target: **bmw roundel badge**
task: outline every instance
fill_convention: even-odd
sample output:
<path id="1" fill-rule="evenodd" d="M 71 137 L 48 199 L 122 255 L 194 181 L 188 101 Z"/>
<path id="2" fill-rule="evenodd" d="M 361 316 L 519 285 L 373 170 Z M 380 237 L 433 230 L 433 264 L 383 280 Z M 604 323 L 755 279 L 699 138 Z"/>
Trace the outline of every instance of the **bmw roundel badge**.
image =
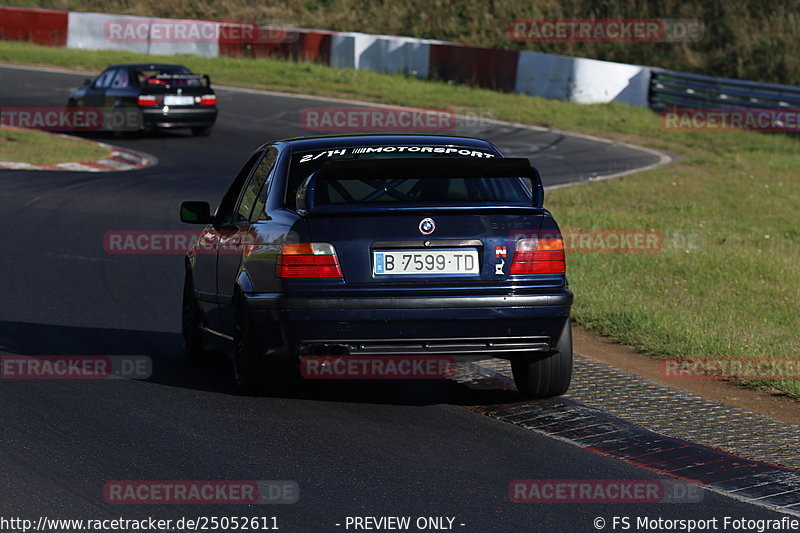
<path id="1" fill-rule="evenodd" d="M 428 235 L 432 233 L 435 229 L 435 224 L 432 218 L 426 218 L 420 221 L 419 228 L 420 232 L 424 235 Z"/>

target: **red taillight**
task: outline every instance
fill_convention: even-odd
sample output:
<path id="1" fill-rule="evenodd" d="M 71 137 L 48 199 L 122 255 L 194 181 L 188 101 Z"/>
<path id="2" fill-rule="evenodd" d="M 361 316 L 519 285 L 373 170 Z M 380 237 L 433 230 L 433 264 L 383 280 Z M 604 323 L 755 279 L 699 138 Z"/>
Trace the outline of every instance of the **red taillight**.
<path id="1" fill-rule="evenodd" d="M 137 102 L 138 106 L 147 107 L 157 106 L 158 104 L 157 97 L 152 95 L 140 95 Z"/>
<path id="2" fill-rule="evenodd" d="M 217 98 L 216 96 L 212 94 L 213 95 L 205 95 L 201 96 L 200 103 L 202 105 L 216 105 L 217 103 Z"/>
<path id="3" fill-rule="evenodd" d="M 280 278 L 341 278 L 342 274 L 334 247 L 327 243 L 292 243 L 283 245 L 277 259 L 276 276 Z"/>
<path id="4" fill-rule="evenodd" d="M 554 237 L 550 238 L 533 238 L 521 239 L 517 241 L 513 260 L 509 274 L 514 275 L 537 274 L 557 274 L 566 272 L 564 245 L 561 237 Z"/>

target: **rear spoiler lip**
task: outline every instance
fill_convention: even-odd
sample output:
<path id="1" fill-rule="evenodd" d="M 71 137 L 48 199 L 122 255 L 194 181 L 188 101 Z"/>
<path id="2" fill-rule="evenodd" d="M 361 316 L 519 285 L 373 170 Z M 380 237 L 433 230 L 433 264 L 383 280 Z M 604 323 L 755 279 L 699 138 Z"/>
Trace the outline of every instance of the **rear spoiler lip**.
<path id="1" fill-rule="evenodd" d="M 333 214 L 341 212 L 343 208 L 336 206 L 316 206 L 313 202 L 315 182 L 319 180 L 350 179 L 368 179 L 379 175 L 384 178 L 402 178 L 411 175 L 416 178 L 432 179 L 445 178 L 511 178 L 515 179 L 528 178 L 532 181 L 533 190 L 529 190 L 532 197 L 531 205 L 497 206 L 457 205 L 435 207 L 417 206 L 387 208 L 359 205 L 357 209 L 349 208 L 348 213 L 367 211 L 387 211 L 432 210 L 495 208 L 543 208 L 544 190 L 538 170 L 525 158 L 493 158 L 481 159 L 469 157 L 436 157 L 434 158 L 404 158 L 356 159 L 325 162 L 318 170 L 311 174 L 299 188 L 297 194 L 297 209 L 299 213 L 305 215 L 311 212 Z"/>
<path id="2" fill-rule="evenodd" d="M 488 212 L 501 212 L 505 214 L 521 214 L 536 215 L 545 213 L 546 209 L 542 207 L 524 205 L 473 205 L 423 206 L 389 207 L 378 204 L 374 206 L 354 206 L 349 204 L 338 205 L 315 206 L 312 211 L 298 209 L 298 213 L 305 218 L 358 216 L 387 216 L 413 214 L 428 215 L 437 214 L 441 215 L 454 214 L 484 214 Z"/>

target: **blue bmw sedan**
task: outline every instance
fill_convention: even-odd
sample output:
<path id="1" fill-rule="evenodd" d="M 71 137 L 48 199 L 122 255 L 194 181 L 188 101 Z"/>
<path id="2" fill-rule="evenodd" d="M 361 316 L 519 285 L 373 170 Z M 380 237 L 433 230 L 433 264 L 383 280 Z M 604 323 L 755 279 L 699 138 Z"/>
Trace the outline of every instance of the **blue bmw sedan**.
<path id="1" fill-rule="evenodd" d="M 570 312 L 573 296 L 567 285 L 563 240 L 553 216 L 543 207 L 544 194 L 539 172 L 525 159 L 506 158 L 490 141 L 456 136 L 377 134 L 286 139 L 262 145 L 250 156 L 213 213 L 206 202 L 182 202 L 181 221 L 204 226 L 185 259 L 182 330 L 186 355 L 194 358 L 208 349 L 221 350 L 232 357 L 236 387 L 244 394 L 285 394 L 302 359 L 321 355 L 339 358 L 423 357 L 503 358 L 510 360 L 518 391 L 530 397 L 549 397 L 565 393 L 573 374 Z"/>

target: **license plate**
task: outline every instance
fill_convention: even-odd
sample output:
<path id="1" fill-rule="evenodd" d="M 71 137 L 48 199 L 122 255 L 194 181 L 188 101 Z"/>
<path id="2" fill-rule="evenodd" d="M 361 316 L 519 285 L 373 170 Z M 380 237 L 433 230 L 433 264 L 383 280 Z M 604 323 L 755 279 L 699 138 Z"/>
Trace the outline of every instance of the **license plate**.
<path id="1" fill-rule="evenodd" d="M 194 96 L 185 96 L 169 95 L 164 96 L 164 105 L 170 106 L 171 105 L 194 105 Z"/>
<path id="2" fill-rule="evenodd" d="M 409 250 L 373 251 L 373 271 L 375 275 L 406 275 L 410 274 L 423 275 L 469 274 L 479 274 L 478 253 L 476 249 L 442 249 L 430 250 L 408 249 Z"/>

